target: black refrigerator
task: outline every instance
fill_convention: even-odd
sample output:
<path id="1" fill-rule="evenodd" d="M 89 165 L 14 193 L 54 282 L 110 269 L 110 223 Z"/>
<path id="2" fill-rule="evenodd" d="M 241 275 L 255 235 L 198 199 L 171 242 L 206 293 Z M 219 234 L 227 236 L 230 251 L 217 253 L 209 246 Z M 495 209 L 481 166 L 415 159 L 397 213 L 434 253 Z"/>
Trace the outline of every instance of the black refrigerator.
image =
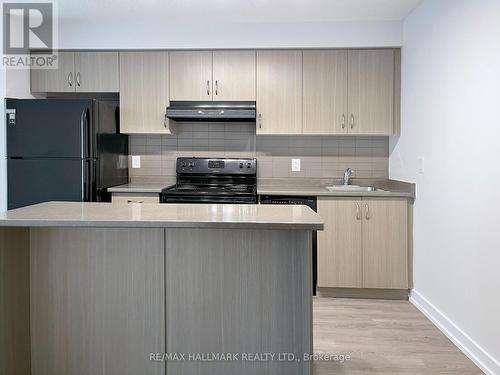
<path id="1" fill-rule="evenodd" d="M 8 209 L 10 209 L 47 201 L 111 201 L 107 187 L 128 183 L 128 136 L 119 133 L 119 101 L 101 101 L 89 99 L 6 99 Z"/>

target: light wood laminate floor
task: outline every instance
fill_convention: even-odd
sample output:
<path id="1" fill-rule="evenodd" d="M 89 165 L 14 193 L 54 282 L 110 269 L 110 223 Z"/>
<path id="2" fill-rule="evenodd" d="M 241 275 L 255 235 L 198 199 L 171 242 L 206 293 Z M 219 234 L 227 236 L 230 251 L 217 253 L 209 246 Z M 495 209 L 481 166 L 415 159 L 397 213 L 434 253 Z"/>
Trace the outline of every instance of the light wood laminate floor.
<path id="1" fill-rule="evenodd" d="M 420 312 L 407 301 L 315 298 L 313 304 L 314 351 L 328 353 L 350 355 L 350 360 L 343 361 L 315 361 L 313 375 L 340 374 L 346 375 L 357 374 L 426 374 L 472 375 L 474 374 L 484 374 Z"/>

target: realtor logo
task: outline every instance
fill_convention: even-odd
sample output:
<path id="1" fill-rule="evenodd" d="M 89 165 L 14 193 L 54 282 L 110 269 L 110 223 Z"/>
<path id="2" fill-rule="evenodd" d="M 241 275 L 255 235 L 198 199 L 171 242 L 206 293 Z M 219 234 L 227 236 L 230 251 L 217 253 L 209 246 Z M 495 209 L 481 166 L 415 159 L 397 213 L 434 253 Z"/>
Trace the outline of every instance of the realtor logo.
<path id="1" fill-rule="evenodd" d="M 54 6 L 52 2 L 5 2 L 2 4 L 3 24 L 3 66 L 11 68 L 39 68 L 46 69 L 57 68 L 57 55 L 54 54 L 56 33 L 54 11 Z"/>

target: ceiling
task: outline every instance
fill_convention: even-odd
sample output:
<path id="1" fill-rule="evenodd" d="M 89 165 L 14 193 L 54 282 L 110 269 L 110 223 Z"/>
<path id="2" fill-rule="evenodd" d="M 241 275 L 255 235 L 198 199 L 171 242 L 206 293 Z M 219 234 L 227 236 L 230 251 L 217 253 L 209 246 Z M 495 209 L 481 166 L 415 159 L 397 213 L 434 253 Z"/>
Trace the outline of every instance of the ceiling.
<path id="1" fill-rule="evenodd" d="M 162 18 L 164 22 L 177 22 L 199 20 L 206 23 L 221 20 L 225 22 L 253 23 L 264 22 L 308 22 L 369 21 L 398 21 L 404 19 L 422 0 L 58 0 L 58 7 L 59 19 L 64 22 L 80 21 L 94 22 L 127 20 L 133 24 L 133 19 L 145 20 Z"/>

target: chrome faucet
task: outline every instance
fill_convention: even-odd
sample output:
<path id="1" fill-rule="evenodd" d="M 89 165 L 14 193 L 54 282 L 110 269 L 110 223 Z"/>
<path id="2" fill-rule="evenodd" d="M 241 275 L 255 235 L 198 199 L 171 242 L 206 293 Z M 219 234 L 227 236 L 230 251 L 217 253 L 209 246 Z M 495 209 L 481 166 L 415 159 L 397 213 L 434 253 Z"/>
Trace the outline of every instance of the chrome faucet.
<path id="1" fill-rule="evenodd" d="M 345 172 L 344 171 L 343 184 L 345 185 L 349 185 L 350 180 L 352 172 L 354 171 L 350 168 L 347 168 Z"/>

